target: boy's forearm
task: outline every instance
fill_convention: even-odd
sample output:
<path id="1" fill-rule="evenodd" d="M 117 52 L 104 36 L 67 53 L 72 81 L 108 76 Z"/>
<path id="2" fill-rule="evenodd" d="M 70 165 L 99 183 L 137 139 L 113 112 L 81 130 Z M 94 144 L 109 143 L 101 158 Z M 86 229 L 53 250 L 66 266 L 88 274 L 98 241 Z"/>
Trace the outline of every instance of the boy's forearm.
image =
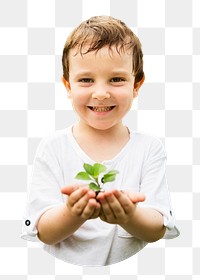
<path id="1" fill-rule="evenodd" d="M 42 215 L 39 221 L 37 226 L 38 232 L 38 238 L 43 242 L 47 244 L 52 245 L 58 243 L 67 238 L 75 232 L 85 221 L 83 218 L 74 216 L 71 214 L 66 205 L 62 205 L 48 210 Z"/>
<path id="2" fill-rule="evenodd" d="M 147 242 L 154 242 L 160 239 L 164 236 L 166 228 L 163 224 L 163 216 L 157 211 L 153 209 L 149 208 L 144 208 L 137 206 L 133 217 L 128 223 L 119 225 L 122 227 L 128 232 L 135 237 L 139 239 L 143 240 Z"/>

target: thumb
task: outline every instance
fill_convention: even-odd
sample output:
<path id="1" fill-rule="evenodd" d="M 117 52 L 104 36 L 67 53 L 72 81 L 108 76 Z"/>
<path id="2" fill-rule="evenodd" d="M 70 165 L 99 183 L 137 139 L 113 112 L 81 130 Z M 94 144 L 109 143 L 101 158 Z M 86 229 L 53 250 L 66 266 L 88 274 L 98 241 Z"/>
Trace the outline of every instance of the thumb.
<path id="1" fill-rule="evenodd" d="M 66 194 L 64 195 L 69 195 L 77 189 L 78 189 L 78 185 L 74 185 L 70 186 L 65 186 L 61 188 L 61 193 Z"/>
<path id="2" fill-rule="evenodd" d="M 145 195 L 139 192 L 135 192 L 125 191 L 129 197 L 132 202 L 134 203 L 143 202 L 145 199 Z"/>
<path id="3" fill-rule="evenodd" d="M 65 186 L 61 188 L 61 193 L 67 195 L 71 195 L 71 193 L 72 193 L 79 188 L 84 186 L 86 185 L 81 184 L 83 185 L 77 184 L 73 184 L 75 185 Z"/>

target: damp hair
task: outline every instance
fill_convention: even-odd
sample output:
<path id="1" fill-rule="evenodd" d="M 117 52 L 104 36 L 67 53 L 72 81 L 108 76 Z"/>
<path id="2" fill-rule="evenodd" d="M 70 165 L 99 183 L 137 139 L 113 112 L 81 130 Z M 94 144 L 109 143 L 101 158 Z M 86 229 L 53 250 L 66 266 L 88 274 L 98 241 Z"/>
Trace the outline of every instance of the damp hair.
<path id="1" fill-rule="evenodd" d="M 139 82 L 143 78 L 144 74 L 143 69 L 143 54 L 141 44 L 138 38 L 126 24 L 120 20 L 114 18 L 110 16 L 95 16 L 83 22 L 72 31 L 67 40 L 64 46 L 62 58 L 63 74 L 65 80 L 69 81 L 69 53 L 71 49 L 76 49 L 75 55 L 79 53 L 79 54 L 83 55 L 92 52 L 97 52 L 104 47 L 108 47 L 111 51 L 114 46 L 119 54 L 128 51 L 132 54 L 133 73 L 135 77 L 135 83 Z"/>

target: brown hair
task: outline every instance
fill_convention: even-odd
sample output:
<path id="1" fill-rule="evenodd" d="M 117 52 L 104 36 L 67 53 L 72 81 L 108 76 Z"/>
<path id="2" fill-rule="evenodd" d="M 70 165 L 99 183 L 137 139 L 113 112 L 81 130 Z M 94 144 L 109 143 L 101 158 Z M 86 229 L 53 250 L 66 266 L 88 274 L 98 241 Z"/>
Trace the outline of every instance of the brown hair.
<path id="1" fill-rule="evenodd" d="M 135 83 L 139 82 L 144 76 L 143 67 L 143 55 L 140 42 L 136 35 L 132 31 L 125 23 L 121 21 L 110 16 L 95 16 L 83 22 L 77 27 L 75 28 L 69 36 L 64 46 L 62 59 L 63 71 L 63 76 L 68 82 L 69 78 L 69 51 L 72 49 L 77 48 L 77 54 L 79 53 L 83 55 L 89 52 L 96 51 L 96 52 L 105 46 L 107 46 L 111 49 L 112 46 L 115 46 L 118 53 L 120 53 L 126 50 L 131 50 L 133 57 L 133 72 L 135 76 Z M 82 49 L 87 46 L 89 47 L 84 53 Z"/>

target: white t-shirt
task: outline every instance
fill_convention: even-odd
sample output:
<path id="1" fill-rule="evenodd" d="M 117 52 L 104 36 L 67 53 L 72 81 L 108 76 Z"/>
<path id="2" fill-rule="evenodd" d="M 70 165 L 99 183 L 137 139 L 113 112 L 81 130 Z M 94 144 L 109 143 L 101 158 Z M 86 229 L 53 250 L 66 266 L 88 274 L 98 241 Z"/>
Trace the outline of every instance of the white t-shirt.
<path id="1" fill-rule="evenodd" d="M 83 164 L 88 163 L 92 165 L 95 163 L 80 147 L 73 136 L 72 130 L 72 126 L 63 130 L 57 131 L 44 139 L 39 146 L 35 160 L 34 165 L 27 207 L 23 223 L 22 233 L 21 237 L 27 240 L 39 242 L 45 250 L 56 257 L 69 263 L 80 265 L 100 266 L 113 264 L 126 259 L 135 254 L 144 247 L 147 243 L 136 238 L 125 231 L 122 227 L 104 222 L 100 218 L 88 220 L 72 235 L 63 241 L 56 245 L 47 245 L 41 242 L 37 237 L 37 223 L 41 215 L 49 209 L 66 203 L 67 196 L 60 193 L 60 188 L 74 183 L 81 182 L 74 179 L 77 173 L 83 170 Z M 119 153 L 113 159 L 101 162 L 109 169 L 115 169 L 120 172 L 114 182 L 104 184 L 106 189 L 118 189 L 123 190 L 127 189 L 145 194 L 146 200 L 138 205 L 141 207 L 150 207 L 159 211 L 163 216 L 163 222 L 167 229 L 164 238 L 174 238 L 179 235 L 179 231 L 175 226 L 165 174 L 166 155 L 160 140 L 152 136 L 132 131 L 130 131 L 130 140 Z"/>

